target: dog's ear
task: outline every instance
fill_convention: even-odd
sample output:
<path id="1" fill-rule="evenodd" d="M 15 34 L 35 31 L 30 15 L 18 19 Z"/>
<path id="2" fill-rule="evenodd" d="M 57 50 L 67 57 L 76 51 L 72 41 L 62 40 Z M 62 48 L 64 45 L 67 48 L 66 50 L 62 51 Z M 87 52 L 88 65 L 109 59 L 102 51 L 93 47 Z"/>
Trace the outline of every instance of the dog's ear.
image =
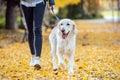
<path id="1" fill-rule="evenodd" d="M 73 24 L 73 33 L 76 34 L 78 33 L 78 31 L 75 24 Z"/>
<path id="2" fill-rule="evenodd" d="M 58 22 L 57 26 L 58 30 L 59 33 L 60 29 L 61 22 Z"/>

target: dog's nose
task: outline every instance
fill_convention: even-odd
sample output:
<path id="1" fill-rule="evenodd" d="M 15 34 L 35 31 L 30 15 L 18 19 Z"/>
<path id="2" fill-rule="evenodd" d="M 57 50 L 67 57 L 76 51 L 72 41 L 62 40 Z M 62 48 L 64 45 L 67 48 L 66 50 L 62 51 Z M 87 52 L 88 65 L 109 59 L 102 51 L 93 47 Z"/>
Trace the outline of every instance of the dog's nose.
<path id="1" fill-rule="evenodd" d="M 64 33 L 65 31 L 65 29 L 60 30 Z"/>

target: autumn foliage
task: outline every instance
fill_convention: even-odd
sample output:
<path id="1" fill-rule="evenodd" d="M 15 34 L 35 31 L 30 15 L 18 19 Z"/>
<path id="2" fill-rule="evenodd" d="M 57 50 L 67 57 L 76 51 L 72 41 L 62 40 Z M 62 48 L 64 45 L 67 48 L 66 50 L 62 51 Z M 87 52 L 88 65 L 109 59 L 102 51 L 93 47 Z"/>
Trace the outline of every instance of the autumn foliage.
<path id="1" fill-rule="evenodd" d="M 91 23 L 87 21 L 76 21 L 76 24 L 79 31 L 77 37 L 77 41 L 75 57 L 75 69 L 74 67 L 75 73 L 72 75 L 68 75 L 67 73 L 67 69 L 64 70 L 60 69 L 58 70 L 58 74 L 56 75 L 53 73 L 52 68 L 52 59 L 50 55 L 50 47 L 48 39 L 49 34 L 51 30 L 46 31 L 48 32 L 43 32 L 43 47 L 41 59 L 41 70 L 34 70 L 34 67 L 30 67 L 29 64 L 30 56 L 31 58 L 30 53 L 27 42 L 23 43 L 21 43 L 20 39 L 23 34 L 23 30 L 22 32 L 21 29 L 19 33 L 16 33 L 5 31 L 0 30 L 0 43 L 3 43 L 7 41 L 18 37 L 17 42 L 12 43 L 12 44 L 1 46 L 0 51 L 0 80 L 120 80 L 120 32 L 119 27 L 113 27 L 113 24 L 97 24 Z"/>
<path id="2" fill-rule="evenodd" d="M 62 8 L 69 4 L 77 4 L 82 0 L 61 0 L 63 1 L 59 0 L 55 0 L 56 6 L 56 7 L 61 8 Z"/>

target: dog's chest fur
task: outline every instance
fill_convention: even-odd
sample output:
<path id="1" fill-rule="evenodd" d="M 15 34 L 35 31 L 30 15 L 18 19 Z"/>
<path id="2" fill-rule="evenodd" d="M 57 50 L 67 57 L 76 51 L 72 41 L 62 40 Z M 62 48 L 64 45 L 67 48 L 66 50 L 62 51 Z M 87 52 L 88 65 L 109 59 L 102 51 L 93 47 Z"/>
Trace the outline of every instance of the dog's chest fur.
<path id="1" fill-rule="evenodd" d="M 59 42 L 57 42 L 58 47 L 62 55 L 63 54 L 68 54 L 66 55 L 72 54 L 70 53 L 74 50 L 75 44 L 75 40 L 74 39 L 76 38 L 69 38 L 65 40 L 64 39 L 60 39 L 58 37 L 57 41 L 59 39 Z"/>

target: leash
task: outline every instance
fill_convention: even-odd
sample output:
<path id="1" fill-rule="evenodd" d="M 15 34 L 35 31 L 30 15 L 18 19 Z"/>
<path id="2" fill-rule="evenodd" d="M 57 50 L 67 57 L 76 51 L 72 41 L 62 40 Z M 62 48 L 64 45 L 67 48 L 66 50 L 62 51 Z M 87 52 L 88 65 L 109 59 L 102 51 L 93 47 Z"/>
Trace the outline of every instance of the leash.
<path id="1" fill-rule="evenodd" d="M 52 15 L 53 15 L 59 23 L 60 19 L 54 12 L 54 8 L 53 5 L 50 9 L 49 6 L 49 4 L 47 0 L 47 4 L 46 2 L 47 6 L 48 11 L 49 9 L 49 14 L 51 9 L 52 13 Z"/>
<path id="2" fill-rule="evenodd" d="M 53 14 L 52 14 L 56 19 L 59 23 L 60 19 L 56 14 L 55 16 L 53 5 L 51 8 Z"/>

